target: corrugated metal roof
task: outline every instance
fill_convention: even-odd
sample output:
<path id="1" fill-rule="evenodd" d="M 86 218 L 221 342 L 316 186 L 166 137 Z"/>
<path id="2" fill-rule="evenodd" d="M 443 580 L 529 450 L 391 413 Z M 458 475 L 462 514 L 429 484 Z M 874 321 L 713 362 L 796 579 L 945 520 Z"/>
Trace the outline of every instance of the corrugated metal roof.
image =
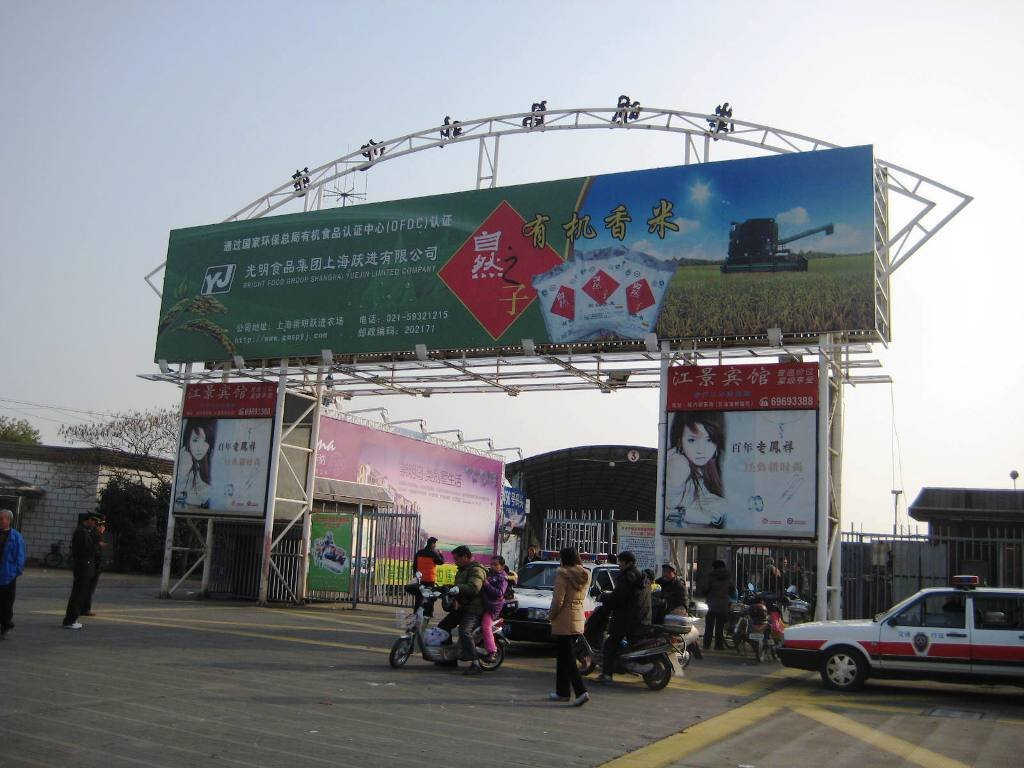
<path id="1" fill-rule="evenodd" d="M 943 488 L 923 488 L 908 510 L 913 519 L 922 521 L 939 520 L 955 520 L 974 521 L 984 519 L 997 520 L 1001 522 L 1018 520 L 1024 524 L 1024 490 Z"/>
<path id="2" fill-rule="evenodd" d="M 540 514 L 547 510 L 614 510 L 618 519 L 654 520 L 655 512 L 657 465 L 657 449 L 639 446 L 601 445 L 566 448 L 506 464 L 506 476 L 515 484 L 517 479 L 530 500 L 532 514 Z M 634 449 L 639 459 L 631 463 L 626 456 Z"/>

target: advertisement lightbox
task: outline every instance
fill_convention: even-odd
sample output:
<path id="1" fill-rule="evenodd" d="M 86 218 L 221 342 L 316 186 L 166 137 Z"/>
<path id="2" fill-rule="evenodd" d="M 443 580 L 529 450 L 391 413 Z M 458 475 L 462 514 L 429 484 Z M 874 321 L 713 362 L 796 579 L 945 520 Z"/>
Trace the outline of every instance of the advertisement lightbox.
<path id="1" fill-rule="evenodd" d="M 872 147 L 866 146 L 636 171 L 465 192 L 179 229 L 170 233 L 155 357 L 173 362 L 313 356 L 328 348 L 336 354 L 410 352 L 419 343 L 432 350 L 472 349 L 479 355 L 532 338 L 537 343 L 635 343 L 654 331 L 660 338 L 701 339 L 764 334 L 766 328 L 781 327 L 788 333 L 852 332 L 875 338 L 873 168 Z"/>
<path id="2" fill-rule="evenodd" d="M 664 534 L 696 539 L 814 538 L 816 532 L 817 506 L 817 365 L 789 363 L 721 366 L 673 366 L 670 370 L 666 430 Z"/>
<path id="3" fill-rule="evenodd" d="M 262 518 L 266 512 L 274 411 L 278 385 L 270 383 L 222 384 L 188 384 L 184 400 L 177 469 L 173 492 L 175 515 L 195 514 L 249 518 Z"/>

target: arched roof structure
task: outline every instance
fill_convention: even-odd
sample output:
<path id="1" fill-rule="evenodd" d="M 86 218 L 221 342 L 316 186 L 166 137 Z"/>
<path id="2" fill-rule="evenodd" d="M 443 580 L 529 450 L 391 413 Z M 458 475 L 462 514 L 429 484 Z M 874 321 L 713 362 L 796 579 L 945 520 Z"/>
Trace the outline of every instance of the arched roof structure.
<path id="1" fill-rule="evenodd" d="M 506 464 L 506 475 L 510 482 L 524 490 L 531 503 L 531 516 L 535 520 L 549 511 L 614 511 L 617 520 L 655 520 L 657 464 L 657 448 L 623 445 L 595 445 L 565 448 Z M 631 453 L 636 459 L 630 460 Z"/>

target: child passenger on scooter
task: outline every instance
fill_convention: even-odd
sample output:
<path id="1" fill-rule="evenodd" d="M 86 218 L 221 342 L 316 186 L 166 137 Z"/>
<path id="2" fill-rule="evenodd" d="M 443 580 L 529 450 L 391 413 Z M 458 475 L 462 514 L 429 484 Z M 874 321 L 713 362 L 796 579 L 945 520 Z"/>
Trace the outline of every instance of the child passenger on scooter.
<path id="1" fill-rule="evenodd" d="M 505 567 L 505 559 L 501 556 L 496 556 L 491 559 L 490 568 L 482 588 L 482 594 L 485 608 L 481 621 L 483 644 L 488 653 L 487 661 L 494 661 L 497 652 L 497 648 L 493 633 L 493 623 L 501 614 L 505 601 L 505 597 L 508 586 L 508 578 Z"/>

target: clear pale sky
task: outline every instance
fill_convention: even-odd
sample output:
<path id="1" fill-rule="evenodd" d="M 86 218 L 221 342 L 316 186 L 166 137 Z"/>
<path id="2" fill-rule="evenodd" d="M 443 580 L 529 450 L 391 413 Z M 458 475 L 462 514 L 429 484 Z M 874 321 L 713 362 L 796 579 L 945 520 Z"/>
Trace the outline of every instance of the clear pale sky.
<path id="1" fill-rule="evenodd" d="M 733 103 L 735 117 L 799 132 L 846 146 L 874 143 L 876 155 L 972 195 L 976 200 L 893 276 L 893 342 L 875 351 L 896 384 L 847 388 L 843 527 L 892 528 L 892 487 L 904 490 L 900 513 L 922 486 L 1010 488 L 1009 470 L 1023 470 L 1021 384 L 1022 257 L 1019 252 L 1022 105 L 1020 95 L 1022 6 L 1013 2 L 705 3 L 518 2 L 513 3 L 22 2 L 0 3 L 0 91 L 4 96 L 0 157 L 7 182 L 0 191 L 0 415 L 28 418 L 56 445 L 58 425 L 87 417 L 51 406 L 101 413 L 176 403 L 176 389 L 135 378 L 151 370 L 159 301 L 141 278 L 164 260 L 169 229 L 217 222 L 287 179 L 296 167 L 319 165 L 365 143 L 436 125 L 446 114 L 459 119 L 516 112 L 546 98 L 550 108 L 613 106 L 621 93 L 650 106 L 708 112 L 724 99 Z M 367 400 L 353 407 L 386 406 L 392 419 L 423 417 L 431 430 L 453 428 L 534 454 L 575 445 L 614 443 L 656 446 L 657 400 L 654 390 L 613 395 L 565 393 Z M 592 131 L 504 139 L 498 183 L 509 184 L 683 163 L 681 137 Z M 473 188 L 477 149 L 468 143 L 411 163 L 385 164 L 366 176 L 370 202 Z"/>

